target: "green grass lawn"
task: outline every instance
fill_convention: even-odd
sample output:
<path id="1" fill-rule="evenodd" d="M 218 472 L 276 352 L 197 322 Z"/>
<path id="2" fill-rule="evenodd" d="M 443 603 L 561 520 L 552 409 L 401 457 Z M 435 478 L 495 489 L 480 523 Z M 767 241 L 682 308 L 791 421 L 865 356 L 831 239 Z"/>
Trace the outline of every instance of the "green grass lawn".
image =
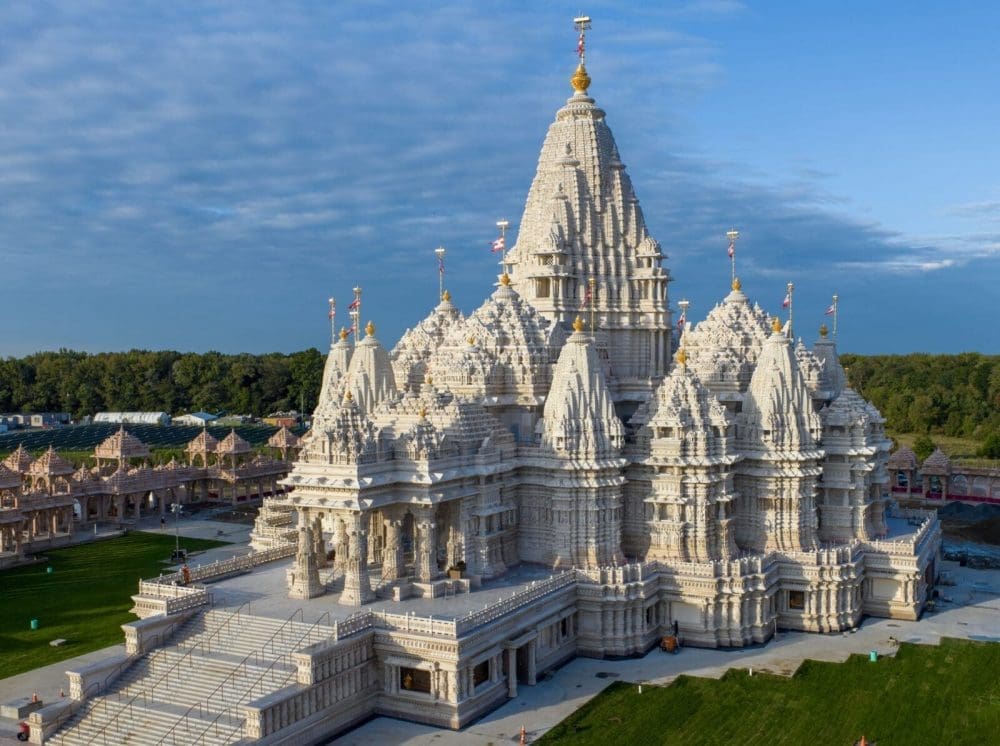
<path id="1" fill-rule="evenodd" d="M 123 537 L 45 552 L 50 562 L 0 571 L 0 679 L 124 641 L 120 625 L 136 619 L 129 611 L 132 604 L 130 596 L 137 592 L 139 579 L 157 575 L 166 567 L 164 563 L 175 546 L 175 536 L 133 532 Z M 192 552 L 223 545 L 218 541 L 181 538 L 181 545 Z M 64 638 L 68 643 L 58 647 L 49 646 L 49 640 Z M 39 619 L 39 630 L 30 630 L 30 619 Z M 53 574 L 47 573 L 47 566 L 53 567 Z"/>
<path id="2" fill-rule="evenodd" d="M 644 685 L 640 696 L 636 685 L 617 681 L 539 740 L 540 744 L 686 744 L 757 744 L 799 746 L 806 744 L 852 744 L 862 735 L 882 746 L 906 744 L 997 744 L 1000 732 L 1000 643 L 984 643 L 947 639 L 938 647 L 902 643 L 896 656 L 870 663 L 866 657 L 854 656 L 842 664 L 806 661 L 792 678 L 730 670 L 721 680 L 681 676 L 667 688 Z"/>

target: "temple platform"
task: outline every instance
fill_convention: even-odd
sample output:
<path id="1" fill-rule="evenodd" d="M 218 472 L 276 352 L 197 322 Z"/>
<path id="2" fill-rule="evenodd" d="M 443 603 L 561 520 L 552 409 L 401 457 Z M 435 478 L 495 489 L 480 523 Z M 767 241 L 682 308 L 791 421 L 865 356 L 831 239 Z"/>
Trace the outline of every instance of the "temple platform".
<path id="1" fill-rule="evenodd" d="M 334 590 L 316 598 L 305 600 L 288 598 L 286 572 L 293 561 L 286 560 L 257 567 L 250 573 L 211 584 L 211 590 L 215 608 L 234 609 L 249 601 L 251 614 L 286 619 L 299 608 L 303 609 L 304 622 L 315 623 L 329 611 L 330 620 L 342 620 L 361 610 L 397 614 L 412 614 L 416 616 L 445 620 L 459 619 L 529 588 L 534 584 L 560 574 L 544 566 L 521 564 L 511 569 L 501 578 L 482 582 L 481 587 L 467 592 L 448 593 L 431 597 L 412 597 L 397 601 L 381 598 L 362 607 L 343 605 L 338 602 L 339 581 L 333 584 Z"/>

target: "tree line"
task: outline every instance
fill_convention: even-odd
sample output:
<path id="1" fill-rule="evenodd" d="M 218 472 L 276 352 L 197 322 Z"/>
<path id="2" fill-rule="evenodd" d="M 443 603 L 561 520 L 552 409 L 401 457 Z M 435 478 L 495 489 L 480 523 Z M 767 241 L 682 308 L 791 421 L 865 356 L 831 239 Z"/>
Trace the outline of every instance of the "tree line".
<path id="1" fill-rule="evenodd" d="M 272 412 L 294 409 L 311 412 L 317 403 L 325 358 L 316 348 L 290 354 L 272 353 L 258 355 L 136 350 L 93 354 L 68 350 L 38 353 L 21 358 L 0 359 L 0 412 L 68 412 L 76 419 L 102 411 L 164 411 L 174 415 L 191 411 L 225 412 L 263 416 Z"/>
<path id="2" fill-rule="evenodd" d="M 844 354 L 841 358 L 852 387 L 875 404 L 886 418 L 888 427 L 893 431 L 964 437 L 985 442 L 1000 434 L 1000 356 L 975 353 L 965 353 L 956 355 L 935 355 L 923 354 L 865 356 Z"/>
<path id="3" fill-rule="evenodd" d="M 101 411 L 164 411 L 173 414 L 189 411 L 221 411 L 262 416 L 274 411 L 293 409 L 314 410 L 321 383 L 324 357 L 315 347 L 291 354 L 271 353 L 259 355 L 136 350 L 95 354 L 66 350 L 0 360 L 0 412 L 39 411 L 68 411 L 75 419 Z M 957 436 L 984 441 L 1000 432 L 1000 356 L 967 353 L 956 355 L 842 355 L 851 385 L 880 409 L 892 431 Z"/>

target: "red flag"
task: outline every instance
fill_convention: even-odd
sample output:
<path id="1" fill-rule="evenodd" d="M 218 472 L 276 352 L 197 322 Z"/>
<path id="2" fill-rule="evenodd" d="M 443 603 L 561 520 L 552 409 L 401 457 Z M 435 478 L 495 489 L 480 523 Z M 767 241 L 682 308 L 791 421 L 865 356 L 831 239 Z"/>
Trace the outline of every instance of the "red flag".
<path id="1" fill-rule="evenodd" d="M 590 303 L 592 298 L 592 294 L 589 285 L 585 290 L 584 296 L 581 303 L 581 308 L 586 308 Z"/>
<path id="2" fill-rule="evenodd" d="M 782 308 L 786 309 L 790 307 L 791 301 L 791 295 L 787 293 L 782 303 Z"/>
<path id="3" fill-rule="evenodd" d="M 492 242 L 491 248 L 491 252 L 496 253 L 505 251 L 505 237 L 502 235 Z"/>
<path id="4" fill-rule="evenodd" d="M 836 306 L 835 305 L 831 305 L 825 310 L 825 315 L 832 315 L 834 314 L 836 310 Z"/>
<path id="5" fill-rule="evenodd" d="M 349 304 L 348 308 L 351 309 L 356 309 L 360 307 L 360 300 L 361 299 L 357 298 Z"/>
<path id="6" fill-rule="evenodd" d="M 332 321 L 335 317 L 335 312 L 334 308 L 331 307 L 331 308 L 328 314 L 328 318 Z"/>
<path id="7" fill-rule="evenodd" d="M 735 244 L 732 242 L 730 242 L 728 248 L 728 255 L 730 258 L 734 257 L 735 251 Z"/>
<path id="8" fill-rule="evenodd" d="M 682 312 L 682 313 L 678 320 L 677 327 L 679 331 L 683 331 L 686 323 L 686 312 Z"/>
<path id="9" fill-rule="evenodd" d="M 445 272 L 445 267 L 443 257 L 439 256 L 438 259 L 439 270 L 439 274 L 443 275 Z"/>
<path id="10" fill-rule="evenodd" d="M 582 58 L 584 54 L 585 48 L 585 35 L 581 32 L 578 39 L 577 52 L 578 56 Z"/>

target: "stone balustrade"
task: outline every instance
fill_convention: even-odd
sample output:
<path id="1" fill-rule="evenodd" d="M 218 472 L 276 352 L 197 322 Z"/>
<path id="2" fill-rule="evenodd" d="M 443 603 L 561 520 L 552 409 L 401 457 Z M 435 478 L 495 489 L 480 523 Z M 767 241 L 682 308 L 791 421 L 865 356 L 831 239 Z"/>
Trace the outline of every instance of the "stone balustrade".
<path id="1" fill-rule="evenodd" d="M 488 623 L 508 614 L 522 609 L 541 597 L 548 594 L 576 584 L 577 580 L 577 575 L 575 571 L 571 570 L 533 584 L 526 589 L 480 611 L 475 612 L 455 621 L 455 635 L 461 636 L 484 624 Z"/>

